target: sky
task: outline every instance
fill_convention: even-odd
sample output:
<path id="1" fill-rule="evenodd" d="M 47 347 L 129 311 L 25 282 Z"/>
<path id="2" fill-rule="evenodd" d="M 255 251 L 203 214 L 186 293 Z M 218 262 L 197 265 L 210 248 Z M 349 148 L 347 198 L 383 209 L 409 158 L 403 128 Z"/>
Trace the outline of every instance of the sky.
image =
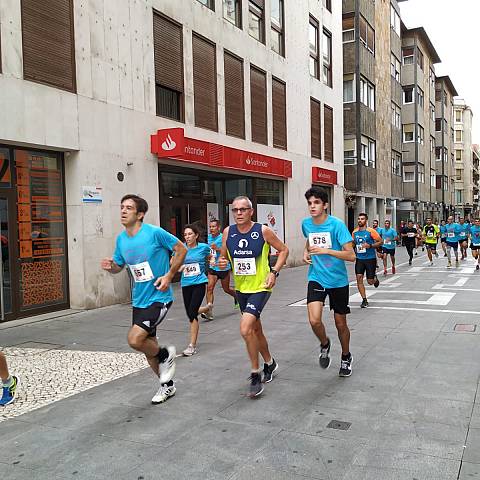
<path id="1" fill-rule="evenodd" d="M 480 0 L 409 0 L 399 3 L 401 10 L 401 17 L 407 28 L 424 27 L 442 62 L 434 67 L 437 76 L 449 75 L 459 95 L 473 110 L 473 143 L 480 144 Z"/>

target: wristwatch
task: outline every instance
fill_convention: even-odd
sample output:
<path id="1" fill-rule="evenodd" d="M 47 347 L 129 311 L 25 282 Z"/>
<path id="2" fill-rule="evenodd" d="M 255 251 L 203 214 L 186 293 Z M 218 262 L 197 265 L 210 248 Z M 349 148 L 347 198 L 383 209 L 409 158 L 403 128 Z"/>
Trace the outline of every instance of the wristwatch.
<path id="1" fill-rule="evenodd" d="M 272 272 L 278 279 L 279 273 L 279 272 L 272 268 L 270 270 L 271 274 Z"/>

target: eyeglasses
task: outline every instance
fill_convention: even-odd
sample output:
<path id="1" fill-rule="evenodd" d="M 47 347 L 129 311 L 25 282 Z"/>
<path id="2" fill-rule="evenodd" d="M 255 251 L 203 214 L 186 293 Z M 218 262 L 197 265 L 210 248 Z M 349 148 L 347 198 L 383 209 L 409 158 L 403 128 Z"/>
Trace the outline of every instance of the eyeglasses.
<path id="1" fill-rule="evenodd" d="M 252 208 L 240 207 L 242 208 L 233 208 L 232 207 L 231 212 L 235 214 L 241 213 L 244 213 Z"/>

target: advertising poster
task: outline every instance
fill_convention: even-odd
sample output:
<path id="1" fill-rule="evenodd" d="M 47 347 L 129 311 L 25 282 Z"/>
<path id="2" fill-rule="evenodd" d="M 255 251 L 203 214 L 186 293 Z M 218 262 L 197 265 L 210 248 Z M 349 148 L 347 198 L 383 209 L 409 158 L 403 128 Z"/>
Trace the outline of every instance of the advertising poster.
<path id="1" fill-rule="evenodd" d="M 283 205 L 259 204 L 257 206 L 257 223 L 265 224 L 273 230 L 280 240 L 284 241 L 284 228 Z M 272 248 L 272 255 L 278 253 Z"/>
<path id="2" fill-rule="evenodd" d="M 207 228 L 208 226 L 210 221 L 215 219 L 218 220 L 219 218 L 219 207 L 218 203 L 207 203 Z"/>

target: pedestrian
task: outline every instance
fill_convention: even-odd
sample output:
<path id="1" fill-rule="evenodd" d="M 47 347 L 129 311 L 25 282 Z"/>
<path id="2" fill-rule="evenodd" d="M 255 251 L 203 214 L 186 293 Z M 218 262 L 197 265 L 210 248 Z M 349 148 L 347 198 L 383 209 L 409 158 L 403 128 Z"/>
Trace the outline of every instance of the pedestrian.
<path id="1" fill-rule="evenodd" d="M 234 282 L 237 300 L 242 314 L 240 324 L 240 331 L 246 345 L 251 364 L 251 382 L 248 396 L 253 399 L 258 396 L 264 391 L 264 383 L 270 382 L 279 366 L 270 353 L 267 341 L 263 331 L 260 317 L 275 285 L 278 276 L 288 257 L 288 248 L 276 235 L 271 228 L 252 221 L 254 211 L 251 200 L 245 196 L 238 196 L 233 201 L 231 210 L 236 223 L 224 229 L 221 256 L 218 262 L 220 268 L 226 268 L 228 259 L 232 265 Z M 268 254 L 271 245 L 278 253 L 277 260 L 273 268 L 270 268 Z M 261 374 L 262 370 L 259 366 L 259 352 L 263 358 L 264 362 L 263 371 L 263 384 Z"/>
<path id="2" fill-rule="evenodd" d="M 327 213 L 329 202 L 328 194 L 324 189 L 317 187 L 312 187 L 304 194 L 308 204 L 310 216 L 302 221 L 302 233 L 307 238 L 303 260 L 309 265 L 307 295 L 307 306 L 310 325 L 320 344 L 319 364 L 321 368 L 326 369 L 330 366 L 331 360 L 330 355 L 331 343 L 322 320 L 322 312 L 327 296 L 330 308 L 334 313 L 335 324 L 342 351 L 340 365 L 339 376 L 346 377 L 351 376 L 353 359 L 350 349 L 350 332 L 347 322 L 347 316 L 350 312 L 349 303 L 349 284 L 345 261 L 355 262 L 355 256 L 352 244 L 352 237 L 343 221 Z"/>
<path id="3" fill-rule="evenodd" d="M 416 229 L 414 227 L 413 220 L 408 220 L 406 227 L 403 227 L 400 233 L 407 251 L 409 258 L 409 265 L 412 265 L 413 255 L 414 250 L 416 245 L 416 238 L 418 234 Z"/>
<path id="4" fill-rule="evenodd" d="M 6 357 L 4 353 L 0 351 L 0 378 L 2 382 L 2 395 L 0 399 L 0 406 L 5 406 L 10 404 L 14 402 L 17 393 L 17 389 L 19 385 L 19 380 L 17 376 L 11 375 L 9 371 Z"/>
<path id="5" fill-rule="evenodd" d="M 383 255 L 382 255 L 384 267 L 384 275 L 387 275 L 388 267 L 388 256 L 390 259 L 392 266 L 391 268 L 392 274 L 396 274 L 395 265 L 395 258 L 396 246 L 398 239 L 398 234 L 395 229 L 392 228 L 390 220 L 385 220 L 384 224 L 385 226 L 380 232 L 383 242 L 382 251 Z"/>
<path id="6" fill-rule="evenodd" d="M 113 274 L 119 273 L 127 265 L 133 277 L 132 304 L 133 308 L 132 325 L 127 335 L 128 344 L 134 349 L 143 353 L 155 375 L 159 378 L 160 386 L 152 400 L 153 404 L 162 403 L 175 394 L 176 390 L 174 380 L 176 350 L 174 346 L 159 346 L 156 336 L 156 329 L 164 319 L 174 300 L 171 281 L 183 263 L 187 252 L 185 246 L 174 236 L 162 228 L 143 222 L 148 209 L 147 201 L 137 195 L 129 194 L 121 198 L 121 222 L 125 229 L 117 238 L 115 251 L 112 258 L 104 258 L 100 264 L 103 269 Z M 170 255 L 173 250 L 174 256 L 170 266 Z"/>

